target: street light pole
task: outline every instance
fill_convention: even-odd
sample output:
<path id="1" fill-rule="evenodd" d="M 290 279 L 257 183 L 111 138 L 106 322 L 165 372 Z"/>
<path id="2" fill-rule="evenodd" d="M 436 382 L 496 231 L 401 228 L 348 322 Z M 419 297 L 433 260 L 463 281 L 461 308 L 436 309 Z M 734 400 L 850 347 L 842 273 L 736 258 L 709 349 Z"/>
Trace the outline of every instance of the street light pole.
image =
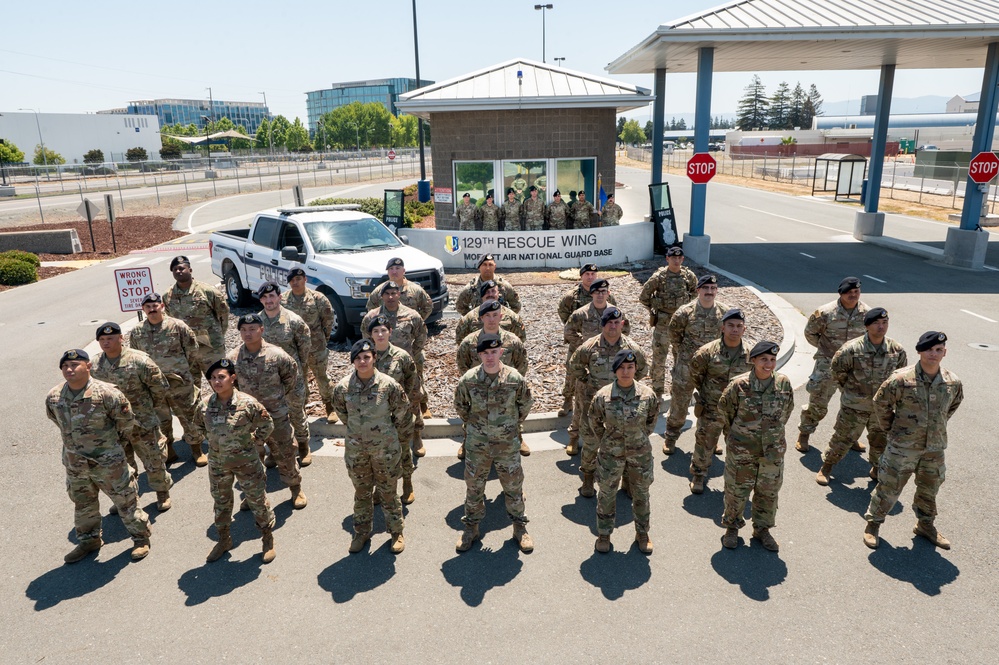
<path id="1" fill-rule="evenodd" d="M 206 142 L 208 158 L 208 172 L 212 171 L 211 154 L 210 140 L 210 136 L 209 132 L 211 119 L 207 116 L 202 116 L 203 119 L 206 120 L 205 126 L 206 136 Z"/>
<path id="2" fill-rule="evenodd" d="M 546 10 L 550 10 L 553 9 L 553 4 L 536 4 L 533 9 L 542 11 L 543 23 L 543 63 L 546 63 L 546 25 L 545 16 Z"/>
<path id="3" fill-rule="evenodd" d="M 561 67 L 562 65 L 562 61 L 563 63 L 566 58 L 564 57 L 554 57 L 553 60 Z"/>
<path id="4" fill-rule="evenodd" d="M 417 21 L 417 15 L 416 0 L 412 0 L 414 38 L 416 85 L 418 89 L 422 86 L 420 74 Z M 424 123 L 422 118 L 418 118 L 418 135 L 420 159 L 421 181 L 426 181 L 425 147 L 424 138 Z"/>
<path id="5" fill-rule="evenodd" d="M 38 132 L 41 149 L 41 153 L 43 158 L 43 163 L 46 168 L 46 179 L 49 179 L 49 174 L 47 168 L 47 157 L 40 127 L 39 116 L 39 111 L 35 109 L 21 108 L 17 110 L 26 111 L 34 111 L 36 122 L 36 127 Z"/>
<path id="6" fill-rule="evenodd" d="M 269 150 L 271 155 L 273 155 L 273 132 L 272 130 L 273 120 L 270 120 L 268 126 Z M 263 97 L 265 109 L 265 118 L 268 114 L 266 92 L 259 92 Z"/>

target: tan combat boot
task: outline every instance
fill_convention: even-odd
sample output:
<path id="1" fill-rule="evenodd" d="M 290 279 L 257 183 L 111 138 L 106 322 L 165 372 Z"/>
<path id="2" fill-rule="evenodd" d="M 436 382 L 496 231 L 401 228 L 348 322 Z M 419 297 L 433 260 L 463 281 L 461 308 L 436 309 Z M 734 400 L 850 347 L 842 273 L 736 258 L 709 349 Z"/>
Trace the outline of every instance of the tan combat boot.
<path id="1" fill-rule="evenodd" d="M 422 432 L 419 430 L 415 430 L 413 436 L 413 455 L 421 458 L 426 455 L 426 449 L 422 439 Z"/>
<path id="2" fill-rule="evenodd" d="M 166 450 L 166 457 L 165 464 L 168 466 L 175 463 L 180 459 L 174 448 L 174 444 L 173 440 L 168 440 L 165 442 Z"/>
<path id="3" fill-rule="evenodd" d="M 71 552 L 64 556 L 64 563 L 69 564 L 78 562 L 84 559 L 89 553 L 99 551 L 103 544 L 101 537 L 83 542 L 77 545 Z"/>
<path id="4" fill-rule="evenodd" d="M 262 537 L 262 562 L 266 564 L 270 563 L 276 558 L 276 554 L 272 529 L 271 527 L 264 527 L 261 529 Z"/>
<path id="5" fill-rule="evenodd" d="M 578 433 L 574 433 L 570 435 L 569 441 L 565 449 L 565 453 L 569 456 L 574 456 L 579 454 L 579 437 Z"/>
<path id="6" fill-rule="evenodd" d="M 754 528 L 752 538 L 760 542 L 763 547 L 769 551 L 775 552 L 779 552 L 779 545 L 770 532 L 768 528 Z"/>
<path id="7" fill-rule="evenodd" d="M 139 539 L 134 541 L 134 545 L 130 555 L 132 561 L 139 561 L 146 558 L 150 550 L 150 543 L 149 539 Z"/>
<path id="8" fill-rule="evenodd" d="M 531 451 L 521 435 L 519 452 L 521 456 L 529 456 L 531 453 Z"/>
<path id="9" fill-rule="evenodd" d="M 311 465 L 312 461 L 312 458 L 310 446 L 308 442 L 298 444 L 299 463 L 300 467 L 305 467 Z"/>
<path id="10" fill-rule="evenodd" d="M 472 547 L 473 543 L 479 539 L 479 532 L 478 525 L 470 525 L 466 524 L 464 530 L 455 547 L 457 552 L 466 552 Z"/>
<path id="11" fill-rule="evenodd" d="M 663 434 L 664 442 L 663 453 L 668 456 L 673 455 L 676 451 L 676 444 L 678 439 L 678 435 L 674 435 L 667 432 Z"/>
<path id="12" fill-rule="evenodd" d="M 864 532 L 863 540 L 865 545 L 871 549 L 877 549 L 880 543 L 879 531 L 880 523 L 868 522 Z"/>
<path id="13" fill-rule="evenodd" d="M 531 536 L 527 533 L 526 526 L 522 523 L 515 523 L 513 529 L 513 538 L 517 543 L 522 553 L 531 553 L 534 549 L 534 545 Z"/>
<path id="14" fill-rule="evenodd" d="M 568 415 L 572 410 L 572 397 L 565 397 L 563 403 L 561 407 L 557 413 L 558 417 L 564 417 Z"/>
<path id="15" fill-rule="evenodd" d="M 858 439 L 859 440 L 855 441 L 851 447 L 851 450 L 860 452 L 864 452 L 867 450 L 867 446 L 862 442 Z"/>
<path id="16" fill-rule="evenodd" d="M 464 444 L 460 444 L 456 455 L 458 460 L 464 460 L 465 458 L 465 453 Z"/>
<path id="17" fill-rule="evenodd" d="M 810 433 L 800 432 L 795 445 L 796 450 L 801 453 L 806 453 L 810 450 L 809 441 Z"/>
<path id="18" fill-rule="evenodd" d="M 737 548 L 739 539 L 738 534 L 738 529 L 734 528 L 727 528 L 725 533 L 721 539 L 722 545 L 727 549 L 733 549 Z"/>
<path id="19" fill-rule="evenodd" d="M 914 528 L 913 533 L 926 539 L 935 546 L 948 551 L 951 547 L 951 542 L 939 532 L 932 523 L 921 522 L 917 522 Z"/>
<path id="20" fill-rule="evenodd" d="M 653 552 L 654 546 L 647 533 L 636 532 L 636 536 L 635 540 L 638 545 L 638 548 L 641 553 L 648 555 Z"/>
<path id="21" fill-rule="evenodd" d="M 405 547 L 403 532 L 391 534 L 391 540 L 390 551 L 394 554 L 398 554 L 404 551 Z"/>
<path id="22" fill-rule="evenodd" d="M 189 444 L 191 449 L 192 459 L 196 466 L 197 467 L 205 467 L 208 463 L 207 457 L 202 450 L 202 446 L 200 442 L 198 443 L 193 443 Z"/>
<path id="23" fill-rule="evenodd" d="M 294 486 L 290 486 L 292 502 L 294 510 L 299 510 L 304 508 L 307 506 L 308 502 L 306 495 L 302 492 L 300 484 Z"/>
<path id="24" fill-rule="evenodd" d="M 596 552 L 604 554 L 610 552 L 611 548 L 611 541 L 609 535 L 599 535 L 595 543 L 594 548 Z"/>
<path id="25" fill-rule="evenodd" d="M 221 558 L 224 554 L 232 549 L 233 545 L 231 538 L 230 527 L 217 527 L 218 537 L 218 541 L 207 556 L 206 561 L 210 563 L 216 561 Z"/>
<path id="26" fill-rule="evenodd" d="M 157 501 L 157 510 L 160 512 L 168 511 L 172 506 L 171 497 L 170 499 L 169 491 L 156 491 Z"/>
<path id="27" fill-rule="evenodd" d="M 357 532 L 353 537 L 348 550 L 350 554 L 361 552 L 370 539 L 370 532 Z"/>
<path id="28" fill-rule="evenodd" d="M 715 446 L 714 451 L 714 455 L 719 456 L 723 454 L 724 453 L 724 449 L 721 443 L 719 441 Z"/>
<path id="29" fill-rule="evenodd" d="M 596 493 L 594 487 L 594 473 L 588 473 L 584 472 L 582 475 L 582 484 L 578 491 L 580 495 L 586 498 L 590 498 L 594 497 Z"/>
<path id="30" fill-rule="evenodd" d="M 689 489 L 692 494 L 702 494 L 704 491 L 704 475 L 694 474 L 691 478 L 689 485 Z"/>
<path id="31" fill-rule="evenodd" d="M 407 505 L 412 504 L 415 500 L 415 496 L 414 489 L 411 477 L 403 477 L 402 492 L 400 499 L 403 505 Z"/>
<path id="32" fill-rule="evenodd" d="M 831 473 L 833 468 L 833 464 L 827 463 L 823 463 L 815 478 L 816 482 L 821 486 L 827 486 L 829 485 Z"/>
<path id="33" fill-rule="evenodd" d="M 433 418 L 433 415 L 429 408 L 428 404 L 421 405 L 422 411 L 422 416 L 425 420 L 428 419 Z"/>
<path id="34" fill-rule="evenodd" d="M 325 410 L 327 414 L 327 423 L 331 425 L 336 423 L 339 420 L 331 401 L 329 400 L 324 400 L 323 402 Z"/>

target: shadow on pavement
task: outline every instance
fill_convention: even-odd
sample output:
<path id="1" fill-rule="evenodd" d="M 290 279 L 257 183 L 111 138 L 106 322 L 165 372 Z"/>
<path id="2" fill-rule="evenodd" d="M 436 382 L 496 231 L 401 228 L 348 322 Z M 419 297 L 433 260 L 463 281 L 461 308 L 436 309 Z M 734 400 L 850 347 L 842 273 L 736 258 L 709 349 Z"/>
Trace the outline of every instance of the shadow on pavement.
<path id="1" fill-rule="evenodd" d="M 678 446 L 674 455 L 665 456 L 661 463 L 661 468 L 671 475 L 683 478 L 689 478 L 690 464 L 692 456 L 692 452 L 683 451 Z M 689 443 L 692 450 L 694 443 L 692 437 Z"/>
<path id="2" fill-rule="evenodd" d="M 577 493 L 572 503 L 564 504 L 561 510 L 563 517 L 576 524 L 588 527 L 593 536 L 597 536 L 596 525 L 596 513 L 597 497 L 585 498 Z M 633 522 L 634 518 L 632 500 L 624 492 L 619 489 L 617 495 L 615 522 L 615 528 L 620 528 Z"/>
<path id="3" fill-rule="evenodd" d="M 594 553 L 580 565 L 580 574 L 585 581 L 600 589 L 604 597 L 610 600 L 616 600 L 622 597 L 626 591 L 636 590 L 649 581 L 651 577 L 651 569 L 648 557 L 633 547 L 628 551 L 624 552 L 613 549 L 607 554 Z"/>
<path id="4" fill-rule="evenodd" d="M 249 584 L 260 576 L 262 563 L 259 553 L 255 552 L 253 556 L 243 561 L 232 561 L 231 552 L 225 554 L 222 559 L 212 563 L 205 563 L 182 574 L 178 581 L 178 587 L 187 595 L 186 606 L 196 606 L 212 598 L 226 595 L 238 588 Z"/>
<path id="5" fill-rule="evenodd" d="M 35 603 L 34 608 L 36 612 L 52 608 L 63 601 L 81 597 L 102 588 L 114 579 L 131 561 L 130 556 L 131 547 L 106 561 L 98 561 L 93 554 L 78 563 L 70 565 L 62 564 L 31 581 L 24 594 Z"/>
<path id="6" fill-rule="evenodd" d="M 507 514 L 504 496 L 502 492 L 492 499 L 485 497 L 485 516 L 479 524 L 480 536 L 484 536 L 489 532 L 512 528 L 512 522 Z M 464 530 L 464 523 L 460 520 L 464 515 L 464 501 L 449 512 L 444 519 L 447 525 L 459 532 Z"/>
<path id="7" fill-rule="evenodd" d="M 556 462 L 555 465 L 559 470 L 568 475 L 580 478 L 580 454 L 573 456 L 569 456 Z"/>
<path id="8" fill-rule="evenodd" d="M 507 539 L 498 551 L 483 547 L 481 541 L 477 541 L 469 551 L 459 554 L 441 564 L 441 571 L 446 581 L 454 587 L 460 587 L 460 597 L 467 606 L 474 607 L 481 605 L 487 592 L 491 589 L 509 584 L 520 572 L 523 566 L 518 545 L 511 539 Z"/>
<path id="9" fill-rule="evenodd" d="M 770 599 L 770 588 L 783 583 L 787 576 L 787 566 L 777 553 L 766 551 L 756 540 L 751 540 L 747 548 L 744 539 L 740 537 L 740 546 L 733 550 L 726 550 L 719 545 L 719 551 L 712 556 L 711 563 L 716 573 L 731 584 L 738 585 L 743 594 L 752 600 L 765 601 Z M 719 540 L 723 531 L 719 528 Z"/>
<path id="10" fill-rule="evenodd" d="M 387 539 L 381 547 L 372 550 L 370 541 L 361 552 L 354 554 L 347 554 L 321 572 L 317 578 L 319 586 L 330 593 L 334 602 L 341 603 L 350 601 L 358 594 L 371 591 L 390 580 L 395 574 L 395 555 L 390 552 L 390 543 Z"/>
<path id="11" fill-rule="evenodd" d="M 870 553 L 869 560 L 874 567 L 886 575 L 900 581 L 909 583 L 916 589 L 927 596 L 935 596 L 941 593 L 942 587 L 955 581 L 960 573 L 959 568 L 950 561 L 942 556 L 934 546 L 920 537 L 913 537 L 911 549 L 892 546 L 882 538 L 879 548 Z"/>
<path id="12" fill-rule="evenodd" d="M 682 501 L 683 508 L 690 515 L 710 520 L 717 523 L 722 516 L 724 505 L 724 484 L 721 478 L 713 481 L 709 480 L 702 495 L 688 494 Z M 713 484 L 715 488 L 711 489 Z"/>

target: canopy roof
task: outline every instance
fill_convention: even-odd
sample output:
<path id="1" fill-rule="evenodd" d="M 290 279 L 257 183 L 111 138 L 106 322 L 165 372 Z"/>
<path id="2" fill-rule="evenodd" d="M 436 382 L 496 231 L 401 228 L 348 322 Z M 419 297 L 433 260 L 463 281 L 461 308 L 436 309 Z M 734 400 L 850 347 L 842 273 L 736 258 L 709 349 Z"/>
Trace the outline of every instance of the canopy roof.
<path id="1" fill-rule="evenodd" d="M 217 142 L 223 139 L 229 138 L 246 139 L 252 139 L 252 137 L 233 130 L 211 134 L 207 137 L 213 142 Z M 193 145 L 204 145 L 206 141 L 206 136 L 175 136 L 164 134 L 164 135 L 176 140 Z"/>

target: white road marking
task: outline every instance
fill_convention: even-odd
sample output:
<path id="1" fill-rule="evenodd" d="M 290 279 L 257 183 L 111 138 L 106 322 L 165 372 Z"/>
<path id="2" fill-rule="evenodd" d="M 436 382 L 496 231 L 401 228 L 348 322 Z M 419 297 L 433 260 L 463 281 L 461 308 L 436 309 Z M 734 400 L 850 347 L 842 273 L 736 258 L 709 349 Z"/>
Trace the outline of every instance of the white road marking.
<path id="1" fill-rule="evenodd" d="M 961 309 L 960 311 L 991 323 L 997 323 L 997 321 L 992 319 L 970 311 L 965 309 Z"/>
<path id="2" fill-rule="evenodd" d="M 816 257 L 812 255 L 803 252 L 799 252 L 801 255 L 810 258 L 815 259 Z"/>
<path id="3" fill-rule="evenodd" d="M 875 277 L 868 274 L 863 274 L 862 276 L 883 284 L 887 283 L 886 281 Z"/>
<path id="4" fill-rule="evenodd" d="M 206 256 L 195 260 L 195 263 L 211 263 L 212 261 L 212 257 L 210 256 Z"/>
<path id="5" fill-rule="evenodd" d="M 987 265 L 984 265 L 983 267 L 988 270 L 995 271 L 999 271 L 999 268 Z"/>
<path id="6" fill-rule="evenodd" d="M 156 264 L 167 260 L 168 257 L 164 256 L 160 256 L 162 257 L 153 258 L 145 262 L 147 266 Z M 141 258 L 146 258 L 145 256 Z"/>
<path id="7" fill-rule="evenodd" d="M 746 206 L 740 205 L 741 208 L 787 220 L 833 231 L 842 234 L 844 229 L 840 229 L 793 218 L 766 211 L 753 208 Z"/>
<path id="8" fill-rule="evenodd" d="M 768 242 L 767 239 L 759 236 L 756 236 L 754 237 L 762 241 L 767 242 Z"/>
<path id="9" fill-rule="evenodd" d="M 117 268 L 125 266 L 139 261 L 144 257 L 138 256 L 140 257 L 133 257 L 122 260 L 114 263 L 108 264 L 108 268 Z"/>

